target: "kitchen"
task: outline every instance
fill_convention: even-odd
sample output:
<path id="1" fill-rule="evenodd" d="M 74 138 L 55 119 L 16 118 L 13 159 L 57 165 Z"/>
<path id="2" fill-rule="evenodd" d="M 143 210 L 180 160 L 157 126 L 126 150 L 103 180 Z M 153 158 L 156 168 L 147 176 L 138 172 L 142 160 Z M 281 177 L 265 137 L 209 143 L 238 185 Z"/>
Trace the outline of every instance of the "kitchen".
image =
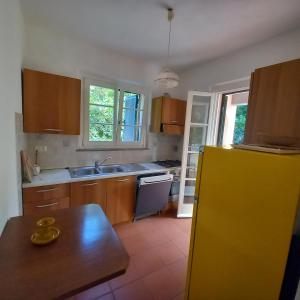
<path id="1" fill-rule="evenodd" d="M 204 166 L 199 165 L 199 153 L 204 145 L 221 145 L 227 134 L 218 138 L 223 95 L 251 90 L 250 76 L 256 69 L 259 77 L 274 78 L 270 86 L 280 86 L 276 72 L 279 63 L 296 62 L 299 57 L 299 27 L 297 23 L 298 4 L 278 1 L 278 6 L 271 13 L 269 4 L 257 3 L 257 11 L 252 6 L 245 9 L 248 14 L 260 11 L 273 24 L 267 33 L 258 36 L 257 24 L 242 19 L 242 9 L 231 4 L 226 8 L 227 18 L 235 8 L 239 14 L 231 28 L 231 42 L 237 41 L 233 28 L 248 23 L 252 31 L 247 26 L 239 28 L 248 39 L 239 39 L 240 44 L 230 46 L 220 38 L 218 52 L 206 51 L 200 47 L 196 55 L 187 51 L 184 58 L 175 57 L 180 45 L 188 44 L 188 38 L 180 33 L 180 25 L 188 32 L 197 32 L 182 20 L 185 8 L 196 17 L 202 11 L 201 7 L 175 5 L 175 16 L 170 20 L 168 11 L 152 1 L 151 7 L 136 6 L 148 27 L 153 23 L 146 16 L 153 16 L 161 29 L 159 46 L 155 36 L 159 30 L 154 24 L 148 44 L 140 33 L 140 50 L 120 37 L 120 28 L 115 28 L 113 20 L 107 21 L 105 15 L 116 14 L 126 31 L 132 30 L 131 13 L 124 3 L 119 7 L 106 1 L 98 7 L 74 4 L 74 10 L 68 11 L 70 1 L 53 4 L 36 0 L 16 1 L 4 1 L 1 11 L 3 46 L 1 81 L 1 132 L 3 147 L 1 151 L 1 231 L 9 219 L 18 216 L 34 216 L 36 211 L 45 210 L 50 217 L 67 208 L 76 209 L 85 204 L 99 204 L 121 240 L 118 251 L 124 246 L 130 257 L 129 266 L 125 267 L 126 255 L 120 264 L 127 270 L 125 274 L 90 288 L 68 296 L 86 299 L 183 299 L 185 290 L 185 277 L 188 261 L 194 198 L 197 193 L 197 179 Z M 297 136 L 297 121 L 298 101 L 292 92 L 288 94 L 290 109 L 281 104 L 274 109 L 278 126 L 269 128 L 263 120 L 267 114 L 272 116 L 271 103 L 255 107 L 248 103 L 248 113 L 254 125 L 245 129 L 247 143 L 274 144 L 295 144 L 291 132 Z M 179 87 L 164 89 L 154 84 L 169 54 L 165 54 L 172 20 L 173 25 L 170 62 L 179 75 Z M 293 86 L 290 91 L 297 90 L 298 67 L 290 67 L 292 75 L 283 75 Z M 154 64 L 146 55 L 149 48 L 154 54 L 153 43 L 162 52 Z M 26 180 L 22 183 L 20 150 L 25 150 L 25 175 Z M 224 131 L 231 127 L 230 136 L 234 135 L 234 124 L 227 125 L 229 115 L 224 114 Z M 83 15 L 86 8 L 89 12 L 93 23 L 86 23 Z M 49 248 L 60 243 L 66 233 L 62 229 L 62 235 Z M 147 199 L 151 197 L 158 201 L 149 207 Z M 266 98 L 259 88 L 259 104 Z M 108 30 L 99 31 L 105 19 Z M 284 24 L 278 21 L 285 17 L 291 22 Z M 216 24 L 210 23 L 211 28 L 221 29 Z M 229 103 L 233 98 L 227 99 L 227 114 L 229 111 Z M 214 5 L 209 12 L 218 11 Z M 7 27 L 11 28 L 11 35 L 7 34 Z M 124 10 L 124 20 L 119 16 Z M 276 66 L 265 71 L 266 66 Z M 132 7 L 132 1 L 128 1 L 128 7 Z M 103 18 L 97 18 L 99 12 Z"/>

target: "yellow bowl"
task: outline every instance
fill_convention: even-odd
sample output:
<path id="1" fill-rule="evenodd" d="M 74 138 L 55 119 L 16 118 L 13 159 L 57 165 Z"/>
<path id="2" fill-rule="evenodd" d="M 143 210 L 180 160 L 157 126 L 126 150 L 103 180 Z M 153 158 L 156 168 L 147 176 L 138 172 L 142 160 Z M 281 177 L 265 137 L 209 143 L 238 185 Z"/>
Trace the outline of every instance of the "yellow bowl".
<path id="1" fill-rule="evenodd" d="M 43 227 L 47 227 L 53 225 L 55 222 L 55 218 L 51 217 L 44 217 L 40 219 L 39 219 L 36 224 L 38 225 L 36 226 Z"/>
<path id="2" fill-rule="evenodd" d="M 39 229 L 31 235 L 31 242 L 36 245 L 45 245 L 50 243 L 54 241 L 58 238 L 60 234 L 60 230 L 57 227 L 51 226 L 48 227 Z"/>

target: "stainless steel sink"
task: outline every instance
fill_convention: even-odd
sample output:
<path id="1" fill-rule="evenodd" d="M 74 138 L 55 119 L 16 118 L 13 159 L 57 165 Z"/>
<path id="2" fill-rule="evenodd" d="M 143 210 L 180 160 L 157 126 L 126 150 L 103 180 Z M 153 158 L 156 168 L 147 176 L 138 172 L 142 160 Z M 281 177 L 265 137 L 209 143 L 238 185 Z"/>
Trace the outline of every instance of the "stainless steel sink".
<path id="1" fill-rule="evenodd" d="M 121 167 L 124 173 L 125 172 L 135 172 L 145 170 L 147 169 L 143 166 L 139 164 L 135 163 L 131 163 L 129 164 L 122 164 Z"/>
<path id="2" fill-rule="evenodd" d="M 100 174 L 98 170 L 93 167 L 79 167 L 77 168 L 71 168 L 70 167 L 69 172 L 72 178 L 86 177 L 91 176 L 99 175 Z"/>
<path id="3" fill-rule="evenodd" d="M 100 174 L 106 174 L 111 173 L 124 172 L 120 165 L 105 165 L 98 167 L 97 171 L 98 170 Z"/>
<path id="4" fill-rule="evenodd" d="M 124 164 L 120 165 L 102 165 L 97 168 L 96 168 L 92 166 L 87 167 L 69 168 L 70 177 L 75 178 L 94 176 L 100 176 L 106 174 L 122 173 L 126 172 L 127 173 L 139 171 L 144 170 L 146 170 L 146 168 L 138 164 Z"/>

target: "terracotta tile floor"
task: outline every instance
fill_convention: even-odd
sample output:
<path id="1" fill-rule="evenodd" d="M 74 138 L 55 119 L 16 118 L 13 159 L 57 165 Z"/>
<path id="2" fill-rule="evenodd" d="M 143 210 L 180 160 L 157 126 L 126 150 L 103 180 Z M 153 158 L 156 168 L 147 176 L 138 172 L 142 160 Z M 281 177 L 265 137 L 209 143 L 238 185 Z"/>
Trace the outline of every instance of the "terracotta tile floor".
<path id="1" fill-rule="evenodd" d="M 177 219 L 169 215 L 155 216 L 143 219 L 131 224 L 125 224 L 116 226 L 115 228 L 130 256 L 130 264 L 125 275 L 116 278 L 108 282 L 95 287 L 73 297 L 74 300 L 91 300 L 93 299 L 104 300 L 179 300 L 184 299 L 184 293 L 188 254 L 191 223 L 191 219 Z"/>

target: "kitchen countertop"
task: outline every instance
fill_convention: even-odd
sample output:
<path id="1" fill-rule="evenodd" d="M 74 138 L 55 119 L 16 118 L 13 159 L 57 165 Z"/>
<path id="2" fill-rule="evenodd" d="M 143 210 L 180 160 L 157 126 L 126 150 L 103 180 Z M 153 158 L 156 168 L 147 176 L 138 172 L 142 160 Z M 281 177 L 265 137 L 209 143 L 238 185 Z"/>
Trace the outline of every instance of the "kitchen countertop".
<path id="1" fill-rule="evenodd" d="M 146 168 L 146 170 L 137 171 L 133 172 L 129 172 L 111 173 L 107 174 L 76 178 L 72 178 L 69 173 L 68 169 L 64 169 L 42 170 L 39 176 L 33 176 L 32 182 L 24 182 L 22 185 L 23 188 L 42 186 L 57 184 L 61 184 L 73 182 L 101 179 L 119 177 L 134 175 L 139 175 L 152 173 L 167 172 L 171 169 L 175 168 L 166 168 L 154 163 L 138 163 Z"/>

